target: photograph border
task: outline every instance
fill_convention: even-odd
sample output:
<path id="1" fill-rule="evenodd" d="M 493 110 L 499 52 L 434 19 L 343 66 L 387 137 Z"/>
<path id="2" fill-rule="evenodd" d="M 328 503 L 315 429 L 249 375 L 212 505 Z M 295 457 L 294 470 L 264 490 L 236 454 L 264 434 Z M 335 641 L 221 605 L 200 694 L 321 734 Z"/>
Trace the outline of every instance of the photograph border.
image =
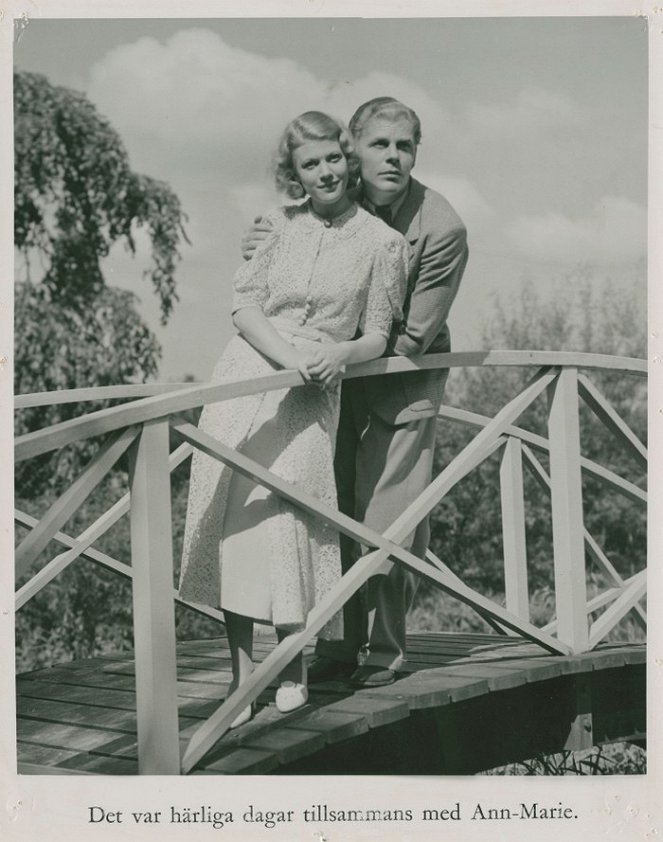
<path id="1" fill-rule="evenodd" d="M 0 162 L 6 187 L 0 193 L 1 268 L 0 303 L 0 476 L 1 480 L 0 565 L 0 673 L 4 678 L 0 695 L 0 786 L 4 806 L 0 813 L 0 837 L 20 841 L 106 838 L 176 840 L 222 834 L 223 839 L 262 840 L 423 840 L 432 838 L 430 824 L 417 820 L 391 826 L 356 823 L 319 827 L 301 822 L 267 828 L 237 821 L 251 803 L 259 809 L 301 812 L 316 803 L 334 804 L 357 810 L 367 799 L 376 808 L 447 809 L 460 804 L 468 817 L 478 802 L 494 808 L 511 807 L 524 798 L 551 807 L 570 806 L 575 817 L 572 821 L 501 821 L 496 829 L 488 822 L 445 823 L 433 832 L 454 840 L 494 839 L 506 835 L 515 840 L 556 840 L 562 833 L 570 840 L 649 839 L 663 832 L 661 748 L 663 683 L 662 616 L 652 609 L 649 615 L 647 667 L 648 751 L 646 776 L 562 777 L 513 777 L 349 776 L 282 777 L 270 776 L 109 777 L 16 775 L 13 586 L 13 457 L 12 372 L 13 266 L 11 246 L 13 201 L 8 174 L 13 171 L 12 123 L 12 43 L 15 20 L 29 27 L 30 19 L 106 17 L 138 18 L 365 17 L 373 18 L 642 16 L 649 26 L 649 176 L 648 257 L 650 502 L 648 509 L 648 559 L 656 560 L 663 547 L 663 518 L 657 515 L 663 480 L 663 377 L 659 376 L 663 358 L 663 161 L 662 148 L 663 118 L 663 8 L 647 1 L 636 8 L 625 0 L 420 0 L 414 6 L 392 0 L 359 3 L 337 0 L 254 0 L 249 8 L 239 0 L 176 2 L 169 0 L 141 0 L 137 3 L 45 0 L 41 4 L 10 2 L 0 14 L 0 105 L 3 117 L 0 138 Z M 147 829 L 129 819 L 132 812 L 167 810 L 171 806 L 233 811 L 236 821 L 219 829 L 164 825 Z M 651 605 L 658 605 L 663 595 L 663 568 L 652 564 L 647 571 Z M 128 817 L 126 822 L 89 823 L 89 809 L 96 805 Z"/>

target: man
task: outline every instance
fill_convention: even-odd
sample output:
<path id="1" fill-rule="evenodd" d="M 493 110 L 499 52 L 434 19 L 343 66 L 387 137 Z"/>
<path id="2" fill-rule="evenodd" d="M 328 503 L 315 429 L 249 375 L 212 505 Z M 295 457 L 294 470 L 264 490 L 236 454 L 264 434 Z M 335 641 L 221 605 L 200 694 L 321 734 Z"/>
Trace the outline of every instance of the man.
<path id="1" fill-rule="evenodd" d="M 404 235 L 409 245 L 409 270 L 403 322 L 394 326 L 386 353 L 414 357 L 451 350 L 447 318 L 468 259 L 466 228 L 447 200 L 411 177 L 421 137 L 420 121 L 414 111 L 391 97 L 379 97 L 361 105 L 349 121 L 361 167 L 361 200 L 365 207 Z M 431 370 L 343 381 L 335 470 L 340 510 L 382 533 L 431 482 L 437 412 L 441 403 L 448 371 Z M 392 683 L 406 662 L 406 615 L 416 591 L 417 575 L 396 563 L 387 572 L 371 577 L 365 590 L 346 603 L 343 641 L 318 641 L 315 660 L 308 666 L 309 683 L 349 675 L 353 686 L 374 687 Z M 423 559 L 429 542 L 429 526 L 427 517 L 402 545 Z M 343 535 L 341 541 L 343 573 L 357 560 L 358 547 Z M 244 248 L 245 257 L 251 252 L 251 237 L 261 235 L 255 229 Z"/>

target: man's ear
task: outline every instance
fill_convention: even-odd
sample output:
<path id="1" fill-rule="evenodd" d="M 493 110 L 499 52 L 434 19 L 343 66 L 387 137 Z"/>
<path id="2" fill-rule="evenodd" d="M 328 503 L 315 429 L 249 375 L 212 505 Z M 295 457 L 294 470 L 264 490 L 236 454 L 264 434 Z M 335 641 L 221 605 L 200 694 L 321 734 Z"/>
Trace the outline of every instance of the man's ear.
<path id="1" fill-rule="evenodd" d="M 418 145 L 414 145 L 413 158 L 413 163 L 412 167 L 413 169 L 416 163 L 418 150 Z"/>

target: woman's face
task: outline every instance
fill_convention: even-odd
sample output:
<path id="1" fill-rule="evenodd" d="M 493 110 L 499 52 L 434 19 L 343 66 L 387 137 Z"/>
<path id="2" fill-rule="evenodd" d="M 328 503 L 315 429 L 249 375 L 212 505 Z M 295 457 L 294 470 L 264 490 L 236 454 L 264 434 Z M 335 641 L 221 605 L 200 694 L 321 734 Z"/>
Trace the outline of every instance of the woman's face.
<path id="1" fill-rule="evenodd" d="M 295 171 L 305 191 L 311 198 L 315 210 L 324 213 L 333 210 L 335 205 L 344 200 L 349 174 L 348 163 L 338 141 L 326 140 L 309 141 L 294 149 L 292 154 Z"/>

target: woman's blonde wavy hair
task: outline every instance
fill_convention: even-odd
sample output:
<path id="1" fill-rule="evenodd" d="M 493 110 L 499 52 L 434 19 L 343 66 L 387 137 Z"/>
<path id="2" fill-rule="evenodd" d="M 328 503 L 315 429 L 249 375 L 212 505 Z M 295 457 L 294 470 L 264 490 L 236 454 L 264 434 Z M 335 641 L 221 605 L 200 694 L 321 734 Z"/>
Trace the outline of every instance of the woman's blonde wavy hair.
<path id="1" fill-rule="evenodd" d="M 290 121 L 283 132 L 273 160 L 273 171 L 277 190 L 294 199 L 304 198 L 305 192 L 297 176 L 293 160 L 293 151 L 308 141 L 337 141 L 348 163 L 349 174 L 348 189 L 354 188 L 358 184 L 359 170 L 359 161 L 355 153 L 354 141 L 347 127 L 337 119 L 318 111 L 308 111 Z"/>

